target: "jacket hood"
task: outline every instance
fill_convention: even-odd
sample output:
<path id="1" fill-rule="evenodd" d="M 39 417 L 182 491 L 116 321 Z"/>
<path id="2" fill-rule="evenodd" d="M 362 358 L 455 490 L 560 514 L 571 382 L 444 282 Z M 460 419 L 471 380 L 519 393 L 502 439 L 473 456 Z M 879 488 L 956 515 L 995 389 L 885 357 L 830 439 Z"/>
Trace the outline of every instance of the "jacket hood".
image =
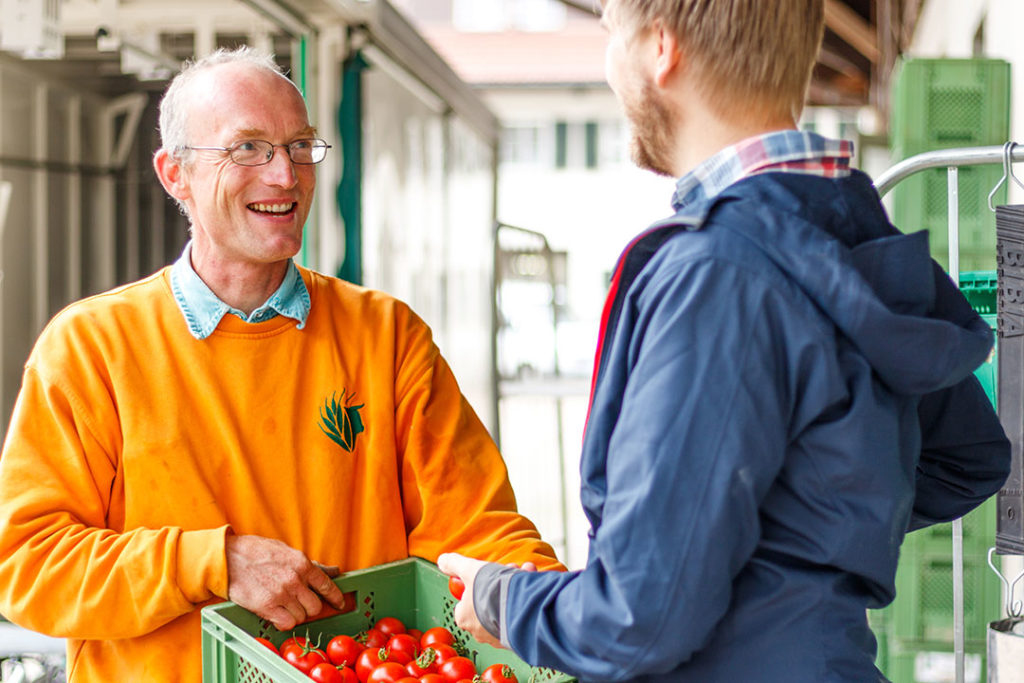
<path id="1" fill-rule="evenodd" d="M 743 238 L 751 240 L 813 300 L 870 363 L 883 382 L 898 394 L 925 394 L 960 382 L 985 360 L 993 345 L 993 334 L 988 324 L 974 311 L 942 268 L 930 257 L 927 231 L 903 234 L 887 222 L 878 196 L 866 175 L 855 171 L 850 177 L 838 180 L 775 173 L 753 176 L 740 181 L 697 210 L 697 216 L 686 209 L 675 220 L 691 221 L 693 228 L 714 224 L 720 216 L 723 226 L 738 230 Z M 889 225 L 891 234 L 867 234 L 868 226 Z"/>

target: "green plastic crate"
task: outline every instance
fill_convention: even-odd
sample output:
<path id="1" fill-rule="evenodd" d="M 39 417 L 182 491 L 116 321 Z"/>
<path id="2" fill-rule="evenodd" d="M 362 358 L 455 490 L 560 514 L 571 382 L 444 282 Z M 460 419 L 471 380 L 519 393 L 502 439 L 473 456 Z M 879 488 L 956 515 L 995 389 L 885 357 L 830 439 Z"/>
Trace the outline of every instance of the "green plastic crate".
<path id="1" fill-rule="evenodd" d="M 1001 145 L 1009 139 L 1010 67 L 1007 61 L 993 59 L 911 59 L 899 63 L 893 81 L 890 136 L 892 159 L 897 162 L 922 153 L 948 148 Z M 997 165 L 959 167 L 959 261 L 961 270 L 982 270 L 995 268 L 996 239 L 994 214 L 988 209 L 988 195 L 1002 177 L 1002 167 Z M 948 207 L 947 169 L 939 168 L 926 170 L 907 178 L 892 190 L 892 221 L 905 233 L 927 228 L 932 256 L 948 269 Z M 1005 183 L 992 200 L 997 204 L 1006 203 Z"/>
<path id="2" fill-rule="evenodd" d="M 958 176 L 959 211 L 958 241 L 959 266 L 961 270 L 981 271 L 995 268 L 996 241 L 995 216 L 988 208 L 988 195 L 1002 177 L 1002 168 L 997 166 L 966 166 L 959 169 Z M 906 233 L 923 229 L 929 230 L 929 246 L 931 254 L 945 269 L 949 270 L 948 199 L 947 171 L 944 167 L 925 170 L 904 180 L 892 192 L 892 221 Z M 994 204 L 1005 204 L 1007 195 L 1004 183 L 993 199 Z M 905 159 L 930 149 L 912 149 L 896 158 Z"/>
<path id="3" fill-rule="evenodd" d="M 891 137 L 893 149 L 898 152 L 921 151 L 958 147 L 967 147 L 1004 143 L 1008 138 L 1010 99 L 1010 63 L 1000 59 L 983 59 L 913 58 L 897 62 L 893 79 Z"/>
<path id="4" fill-rule="evenodd" d="M 997 298 L 998 282 L 996 269 L 976 272 L 961 272 L 959 279 L 960 290 L 976 312 L 984 316 L 997 314 Z"/>
<path id="5" fill-rule="evenodd" d="M 435 626 L 447 627 L 455 636 L 459 647 L 476 664 L 478 671 L 497 662 L 509 665 L 522 683 L 540 681 L 567 682 L 575 679 L 554 670 L 529 666 L 510 651 L 479 643 L 468 634 L 455 626 L 452 614 L 455 602 L 448 592 L 447 577 L 431 563 L 419 558 L 410 558 L 405 560 L 347 573 L 334 580 L 346 597 L 346 612 L 304 624 L 294 631 L 282 632 L 254 614 L 231 602 L 207 606 L 202 611 L 203 683 L 307 683 L 310 679 L 253 639 L 257 636 L 266 637 L 277 646 L 291 634 L 306 635 L 307 628 L 313 642 L 319 635 L 324 645 L 332 635 L 342 634 L 353 635 L 368 628 L 378 619 L 385 616 L 396 617 L 408 626 L 423 631 Z"/>
<path id="6" fill-rule="evenodd" d="M 959 280 L 960 289 L 972 307 L 988 323 L 995 333 L 997 329 L 997 293 L 998 287 L 997 270 L 985 270 L 973 272 L 961 272 Z M 990 356 L 974 371 L 993 406 L 997 408 L 998 350 L 998 336 L 997 334 Z"/>
<path id="7" fill-rule="evenodd" d="M 915 667 L 919 666 L 921 658 L 953 652 L 953 608 L 951 523 L 932 526 L 907 535 L 902 546 L 896 581 L 897 596 L 894 602 L 883 610 L 868 610 L 869 621 L 878 641 L 876 664 L 893 683 L 916 683 Z M 985 681 L 985 661 L 987 624 L 1000 609 L 1000 583 L 987 565 L 987 548 L 994 544 L 996 499 L 992 497 L 963 518 L 964 536 L 964 601 L 965 651 L 969 656 L 981 658 L 981 681 Z"/>

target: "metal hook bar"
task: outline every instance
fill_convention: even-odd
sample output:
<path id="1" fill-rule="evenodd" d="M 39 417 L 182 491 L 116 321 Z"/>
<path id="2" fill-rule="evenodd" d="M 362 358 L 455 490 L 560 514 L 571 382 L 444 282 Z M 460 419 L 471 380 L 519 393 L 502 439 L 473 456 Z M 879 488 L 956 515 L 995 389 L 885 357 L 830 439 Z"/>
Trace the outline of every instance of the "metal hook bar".
<path id="1" fill-rule="evenodd" d="M 1024 612 L 1024 603 L 1019 600 L 1014 600 L 1014 590 L 1016 585 L 1024 576 L 1024 571 L 1021 571 L 1012 582 L 1008 582 L 999 569 L 995 567 L 992 560 L 992 556 L 996 549 L 993 547 L 988 550 L 988 565 L 1001 581 L 1004 587 L 1006 595 L 1005 600 L 1005 606 L 1008 618 L 1019 618 Z"/>
<path id="2" fill-rule="evenodd" d="M 995 208 L 993 204 L 993 198 L 1001 186 L 1011 178 L 1020 188 L 1024 189 L 1024 184 L 1017 178 L 1013 172 L 1012 163 L 1013 165 L 1012 156 L 1013 150 L 1018 144 L 1012 141 L 1007 141 L 1003 147 L 1003 175 L 992 190 L 988 196 L 988 204 L 990 211 L 995 212 Z"/>
<path id="3" fill-rule="evenodd" d="M 1013 180 L 1021 189 L 1024 189 L 1024 183 L 1015 176 L 1013 169 L 1013 151 L 1017 144 L 1011 140 L 1004 148 L 1004 165 L 1007 170 L 1009 178 Z"/>

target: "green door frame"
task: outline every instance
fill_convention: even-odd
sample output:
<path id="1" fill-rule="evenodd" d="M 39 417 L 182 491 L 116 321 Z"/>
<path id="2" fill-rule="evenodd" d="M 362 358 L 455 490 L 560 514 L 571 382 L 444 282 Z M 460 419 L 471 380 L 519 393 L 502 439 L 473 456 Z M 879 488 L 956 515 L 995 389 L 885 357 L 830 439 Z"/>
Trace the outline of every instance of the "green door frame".
<path id="1" fill-rule="evenodd" d="M 369 65 L 360 51 L 356 51 L 343 65 L 342 96 L 338 114 L 338 127 L 342 144 L 343 162 L 342 176 L 337 189 L 337 202 L 343 223 L 345 256 L 336 276 L 356 284 L 362 284 L 362 176 L 363 168 L 362 135 L 362 73 Z"/>

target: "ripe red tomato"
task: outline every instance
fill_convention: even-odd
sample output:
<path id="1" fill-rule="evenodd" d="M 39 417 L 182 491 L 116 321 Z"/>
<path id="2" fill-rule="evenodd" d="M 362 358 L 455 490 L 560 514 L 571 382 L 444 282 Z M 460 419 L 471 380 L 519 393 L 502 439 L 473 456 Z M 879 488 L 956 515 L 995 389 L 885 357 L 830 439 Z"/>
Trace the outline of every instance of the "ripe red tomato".
<path id="1" fill-rule="evenodd" d="M 436 653 L 432 648 L 427 648 L 414 660 L 406 665 L 407 672 L 416 677 L 421 677 L 425 674 L 430 673 L 435 673 L 438 665 L 435 661 Z"/>
<path id="2" fill-rule="evenodd" d="M 362 643 L 366 648 L 379 649 L 386 645 L 388 638 L 384 633 L 374 628 L 370 628 L 356 636 L 356 641 Z"/>
<path id="3" fill-rule="evenodd" d="M 481 676 L 482 681 L 489 683 L 519 683 L 512 668 L 505 664 L 494 664 L 484 669 Z"/>
<path id="4" fill-rule="evenodd" d="M 402 663 L 407 663 L 416 659 L 420 652 L 419 642 L 414 638 L 406 633 L 401 633 L 391 636 L 387 644 L 386 648 L 389 654 L 389 658 L 401 661 L 406 658 Z"/>
<path id="5" fill-rule="evenodd" d="M 438 666 L 449 659 L 458 656 L 458 652 L 452 646 L 439 643 L 431 646 L 431 647 L 435 652 L 435 657 L 434 661 Z"/>
<path id="6" fill-rule="evenodd" d="M 272 651 L 276 654 L 280 654 L 278 648 L 269 640 L 265 638 L 261 637 L 256 637 L 255 640 L 262 645 L 266 647 Z"/>
<path id="7" fill-rule="evenodd" d="M 375 623 L 373 628 L 381 632 L 388 637 L 401 633 L 405 633 L 406 629 L 405 624 L 395 617 L 382 617 Z"/>
<path id="8" fill-rule="evenodd" d="M 448 587 L 450 592 L 457 600 L 461 600 L 465 589 L 465 585 L 461 578 L 454 576 L 450 576 L 448 580 Z"/>
<path id="9" fill-rule="evenodd" d="M 475 666 L 472 661 L 465 657 L 457 656 L 449 659 L 440 664 L 437 672 L 450 682 L 455 683 L 463 679 L 472 679 L 476 674 Z"/>
<path id="10" fill-rule="evenodd" d="M 425 631 L 419 642 L 423 648 L 432 647 L 436 644 L 443 644 L 453 646 L 456 642 L 453 634 L 447 629 L 443 627 L 433 627 Z"/>
<path id="11" fill-rule="evenodd" d="M 293 644 L 297 644 L 301 647 L 305 647 L 309 642 L 307 638 L 300 636 L 291 636 L 283 641 L 279 647 L 279 651 L 283 652 L 286 647 Z"/>
<path id="12" fill-rule="evenodd" d="M 326 646 L 326 653 L 331 663 L 335 665 L 353 667 L 359 655 L 365 648 L 353 638 L 347 635 L 338 635 L 331 639 Z"/>
<path id="13" fill-rule="evenodd" d="M 428 673 L 420 677 L 420 683 L 447 683 L 447 679 L 440 675 L 436 673 Z"/>
<path id="14" fill-rule="evenodd" d="M 328 661 L 326 654 L 322 651 L 307 645 L 303 647 L 293 643 L 283 648 L 281 652 L 282 657 L 290 664 L 304 673 L 308 675 L 309 673 L 316 664 Z"/>
<path id="15" fill-rule="evenodd" d="M 382 648 L 366 648 L 357 658 L 354 668 L 360 682 L 365 683 L 373 669 L 383 662 L 387 661 L 387 652 Z"/>
<path id="16" fill-rule="evenodd" d="M 407 633 L 418 641 L 420 641 L 422 637 L 423 633 L 418 629 L 411 628 L 407 628 L 406 633 Z"/>
<path id="17" fill-rule="evenodd" d="M 384 661 L 371 671 L 366 683 L 395 683 L 400 679 L 408 677 L 408 673 L 403 665 L 396 662 Z"/>
<path id="18" fill-rule="evenodd" d="M 308 674 L 310 678 L 318 683 L 358 683 L 358 679 L 353 670 L 347 667 L 338 667 L 328 663 L 318 663 Z"/>
<path id="19" fill-rule="evenodd" d="M 419 678 L 414 676 L 408 676 L 399 680 L 395 683 L 420 683 Z"/>

